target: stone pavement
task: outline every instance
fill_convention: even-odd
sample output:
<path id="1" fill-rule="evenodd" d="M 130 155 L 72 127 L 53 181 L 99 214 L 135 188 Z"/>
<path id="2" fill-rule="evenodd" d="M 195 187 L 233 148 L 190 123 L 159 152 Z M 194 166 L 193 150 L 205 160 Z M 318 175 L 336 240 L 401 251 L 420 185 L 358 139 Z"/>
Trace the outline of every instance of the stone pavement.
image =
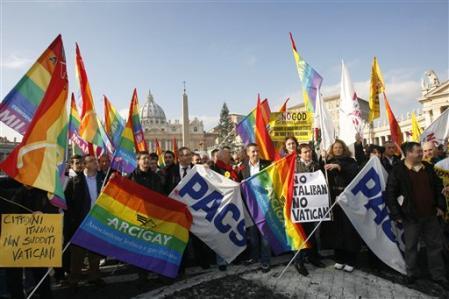
<path id="1" fill-rule="evenodd" d="M 307 277 L 300 276 L 296 271 L 293 265 L 287 270 L 282 278 L 278 280 L 277 277 L 283 269 L 289 258 L 288 256 L 273 258 L 273 267 L 271 271 L 267 273 L 263 273 L 258 269 L 259 265 L 243 266 L 244 265 L 228 266 L 228 271 L 220 272 L 215 267 L 191 277 L 192 273 L 188 274 L 186 278 L 172 285 L 153 290 L 149 292 L 135 297 L 140 299 L 147 298 L 163 298 L 167 296 L 171 296 L 176 292 L 195 288 L 199 288 L 211 280 L 220 279 L 230 275 L 237 275 L 244 279 L 265 287 L 276 293 L 281 294 L 289 298 L 435 298 L 420 292 L 392 282 L 362 271 L 356 270 L 352 273 L 347 273 L 343 271 L 338 271 L 333 268 L 333 262 L 330 260 L 324 260 L 327 266 L 326 268 L 318 268 L 308 265 L 310 275 Z"/>

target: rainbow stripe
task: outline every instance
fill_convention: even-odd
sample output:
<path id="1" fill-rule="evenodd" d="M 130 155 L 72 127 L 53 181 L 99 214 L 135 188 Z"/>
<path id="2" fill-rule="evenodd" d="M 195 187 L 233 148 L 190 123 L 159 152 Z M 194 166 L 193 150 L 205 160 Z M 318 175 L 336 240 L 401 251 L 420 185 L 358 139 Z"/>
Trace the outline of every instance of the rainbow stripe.
<path id="1" fill-rule="evenodd" d="M 236 130 L 237 134 L 241 137 L 243 144 L 247 145 L 247 144 L 256 142 L 255 128 L 256 126 L 256 116 L 257 106 L 236 126 Z M 265 123 L 269 122 L 271 112 L 267 98 L 260 103 L 261 107 L 262 113 Z"/>
<path id="2" fill-rule="evenodd" d="M 185 205 L 135 183 L 123 177 L 117 176 L 110 180 L 103 192 L 99 196 L 95 204 L 71 240 L 75 244 L 107 256 L 112 256 L 124 262 L 170 277 L 176 277 L 189 236 L 189 231 L 192 221 L 192 216 Z"/>
<path id="3" fill-rule="evenodd" d="M 308 63 L 301 59 L 296 47 L 292 34 L 290 32 L 290 37 L 292 45 L 293 54 L 299 77 L 302 83 L 304 101 L 307 112 L 314 112 L 317 93 L 320 89 L 321 85 L 323 79 L 320 74 L 311 67 Z"/>
<path id="4" fill-rule="evenodd" d="M 307 236 L 299 223 L 293 223 L 290 219 L 293 190 L 293 177 L 296 158 L 296 154 L 291 154 L 274 163 L 257 174 L 241 182 L 241 190 L 253 219 L 260 231 L 268 241 L 276 254 L 293 250 L 297 250 L 309 247 L 305 242 Z"/>
<path id="5" fill-rule="evenodd" d="M 146 141 L 145 142 L 144 134 L 141 123 L 139 112 L 139 107 L 138 102 L 137 93 L 136 89 L 134 89 L 130 110 L 130 116 L 132 120 L 132 128 L 134 136 L 134 140 L 136 151 L 148 151 L 148 145 Z"/>
<path id="6" fill-rule="evenodd" d="M 59 34 L 54 41 L 50 45 L 41 55 L 27 72 L 6 96 L 0 105 L 0 120 L 19 133 L 24 135 L 28 128 L 35 113 L 37 108 L 41 102 L 48 88 L 55 69 L 56 61 L 61 61 L 60 50 L 62 46 L 62 38 Z"/>
<path id="7" fill-rule="evenodd" d="M 71 99 L 71 103 L 69 119 L 69 138 L 72 143 L 72 153 L 82 155 L 89 153 L 89 146 L 87 142 L 82 139 L 79 135 L 80 118 L 78 112 L 77 108 L 74 94 L 72 93 Z"/>
<path id="8" fill-rule="evenodd" d="M 164 156 L 162 149 L 157 138 L 155 138 L 156 152 L 156 153 L 158 156 L 158 166 L 159 168 L 163 168 L 165 167 L 165 163 Z"/>
<path id="9" fill-rule="evenodd" d="M 263 107 L 260 103 L 260 99 L 259 98 L 256 110 L 256 118 L 255 135 L 256 143 L 259 145 L 261 158 L 269 160 L 279 160 L 279 155 L 267 130 L 267 122 L 265 122 L 263 115 Z"/>
<path id="10" fill-rule="evenodd" d="M 68 96 L 68 83 L 65 56 L 62 39 L 53 49 L 55 57 L 52 61 L 54 71 L 44 96 L 35 113 L 21 142 L 0 165 L 0 168 L 4 170 L 11 178 L 24 184 L 32 186 L 53 193 L 55 196 L 51 201 L 54 205 L 62 208 L 66 208 L 64 192 L 61 178 L 64 174 L 64 164 L 65 154 L 68 136 L 68 118 L 66 108 L 66 103 Z"/>
<path id="11" fill-rule="evenodd" d="M 105 122 L 105 126 L 104 126 L 106 133 L 112 142 L 115 148 L 120 143 L 121 134 L 124 128 L 124 121 L 115 108 L 105 95 L 104 100 Z"/>

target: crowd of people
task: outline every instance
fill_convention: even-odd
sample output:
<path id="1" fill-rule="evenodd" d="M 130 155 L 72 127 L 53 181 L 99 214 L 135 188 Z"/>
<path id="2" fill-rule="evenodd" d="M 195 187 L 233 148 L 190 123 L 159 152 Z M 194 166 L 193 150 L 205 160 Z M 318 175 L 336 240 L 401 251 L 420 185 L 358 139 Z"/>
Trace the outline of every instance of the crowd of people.
<path id="1" fill-rule="evenodd" d="M 295 172 L 299 173 L 320 171 L 327 172 L 331 205 L 372 156 L 377 156 L 389 175 L 385 195 L 385 199 L 391 219 L 404 227 L 405 257 L 407 268 L 407 283 L 413 283 L 421 274 L 418 265 L 418 249 L 421 241 L 425 244 L 430 278 L 444 287 L 449 288 L 447 280 L 448 244 L 444 234 L 445 224 L 441 218 L 447 209 L 445 196 L 449 195 L 449 187 L 444 187 L 433 169 L 433 164 L 447 156 L 444 147 L 435 147 L 432 142 L 423 143 L 407 142 L 402 145 L 401 152 L 395 144 L 388 142 L 383 146 L 373 145 L 364 146 L 360 138 L 354 143 L 354 154 L 342 140 L 336 140 L 327 151 L 317 154 L 311 144 L 301 144 L 293 137 L 287 137 L 281 150 L 282 156 L 293 153 L 297 155 Z M 158 167 L 159 155 L 145 151 L 136 153 L 137 168 L 126 176 L 131 180 L 156 192 L 166 195 L 190 172 L 195 164 L 202 164 L 232 180 L 239 182 L 261 171 L 273 162 L 261 159 L 258 144 L 250 143 L 242 150 L 233 150 L 228 146 L 213 150 L 210 155 L 197 153 L 186 147 L 179 148 L 178 152 L 167 151 L 163 153 L 164 167 Z M 66 245 L 94 204 L 102 188 L 111 175 L 109 158 L 105 155 L 98 157 L 73 155 L 70 160 L 65 189 L 67 208 L 64 212 L 64 225 L 63 232 Z M 357 257 L 363 245 L 363 241 L 341 208 L 337 204 L 333 209 L 333 220 L 324 222 L 309 240 L 310 248 L 301 250 L 293 263 L 299 274 L 305 276 L 309 274 L 305 264 L 309 263 L 317 267 L 325 267 L 319 252 L 323 249 L 334 249 L 335 269 L 351 273 L 357 265 Z M 71 243 L 63 256 L 63 267 L 55 270 L 53 279 L 76 288 L 82 278 L 99 287 L 105 284 L 100 275 L 100 262 L 103 257 Z M 259 263 L 263 272 L 270 272 L 272 252 L 268 242 L 253 223 L 247 224 L 247 249 L 234 262 L 248 264 Z M 213 264 L 217 264 L 220 271 L 227 271 L 227 263 L 192 233 L 180 267 L 180 274 L 184 273 L 186 267 L 195 264 L 207 269 Z M 48 201 L 45 192 L 23 185 L 13 197 L 13 201 L 25 206 L 27 210 L 12 204 L 4 213 L 25 213 L 30 212 L 59 213 Z M 6 269 L 7 284 L 12 298 L 23 298 L 22 270 L 18 268 Z M 38 289 L 41 298 L 51 298 L 50 277 Z M 47 269 L 35 268 L 32 273 L 35 281 L 39 281 Z M 303 228 L 308 236 L 315 228 L 317 223 L 303 223 Z M 137 269 L 141 282 L 147 281 L 148 273 L 141 269 Z M 85 257 L 88 261 L 87 276 L 82 273 Z"/>

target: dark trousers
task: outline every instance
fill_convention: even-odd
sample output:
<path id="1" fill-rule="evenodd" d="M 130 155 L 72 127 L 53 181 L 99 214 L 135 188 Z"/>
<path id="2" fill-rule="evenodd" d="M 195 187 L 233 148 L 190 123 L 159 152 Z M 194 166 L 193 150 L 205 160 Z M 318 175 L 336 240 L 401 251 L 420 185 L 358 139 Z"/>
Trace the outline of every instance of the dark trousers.
<path id="1" fill-rule="evenodd" d="M 340 264 L 348 265 L 354 267 L 356 263 L 357 257 L 358 252 L 354 252 L 346 250 L 339 249 L 335 249 L 335 261 Z"/>
<path id="2" fill-rule="evenodd" d="M 74 245 L 70 245 L 70 272 L 69 281 L 73 283 L 80 281 L 82 277 L 82 270 L 84 258 L 87 254 L 89 265 L 88 278 L 89 282 L 95 280 L 101 277 L 99 266 L 101 258 L 102 257 L 84 248 Z"/>
<path id="3" fill-rule="evenodd" d="M 318 254 L 317 241 L 316 236 L 318 235 L 316 230 L 313 235 L 308 239 L 309 248 L 305 249 L 301 249 L 295 260 L 296 263 L 304 263 L 306 257 L 310 260 L 319 261 L 320 259 L 319 255 Z M 307 237 L 310 235 L 314 228 L 315 228 L 316 224 L 315 222 L 310 222 L 306 223 L 301 223 L 301 227 L 302 226 Z"/>
<path id="4" fill-rule="evenodd" d="M 418 242 L 420 238 L 423 238 L 426 248 L 428 263 L 428 268 L 432 278 L 435 279 L 443 279 L 445 276 L 445 268 L 443 258 L 443 241 L 442 243 L 443 236 L 440 224 L 436 216 L 430 216 L 432 217 L 422 218 L 416 221 L 411 221 L 403 220 L 404 231 L 405 251 L 405 258 L 407 269 L 407 274 L 410 276 L 419 276 L 419 272 L 417 260 L 418 256 Z"/>
<path id="5" fill-rule="evenodd" d="M 7 288 L 9 292 L 12 299 L 21 299 L 25 298 L 23 284 L 23 268 L 5 268 L 6 272 L 6 278 Z M 50 278 L 48 275 L 46 278 L 37 290 L 36 293 L 39 294 L 40 298 L 47 298 L 51 299 L 53 297 L 50 285 Z M 47 268 L 29 268 L 33 276 L 33 279 L 36 285 L 40 281 L 47 271 Z"/>

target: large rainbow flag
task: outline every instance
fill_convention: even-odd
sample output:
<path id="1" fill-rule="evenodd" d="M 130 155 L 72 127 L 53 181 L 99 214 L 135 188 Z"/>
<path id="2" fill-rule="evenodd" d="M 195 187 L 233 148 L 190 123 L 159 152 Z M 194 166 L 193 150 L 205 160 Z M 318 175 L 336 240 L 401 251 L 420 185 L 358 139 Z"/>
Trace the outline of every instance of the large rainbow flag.
<path id="1" fill-rule="evenodd" d="M 6 96 L 0 105 L 0 120 L 19 133 L 24 135 L 35 113 L 37 108 L 41 102 L 53 76 L 56 68 L 56 61 L 66 60 L 61 55 L 63 54 L 62 47 L 62 38 L 59 34 L 54 41 L 50 45 L 41 55 L 27 72 Z"/>
<path id="2" fill-rule="evenodd" d="M 293 193 L 293 177 L 296 158 L 296 154 L 293 153 L 280 160 L 277 161 L 258 173 L 241 182 L 241 189 L 252 218 L 262 234 L 268 241 L 276 254 L 293 250 L 298 250 L 309 247 L 305 242 L 307 236 L 299 223 L 293 223 L 291 219 L 291 209 Z"/>
<path id="3" fill-rule="evenodd" d="M 61 180 L 64 174 L 65 166 L 64 160 L 68 136 L 68 118 L 66 108 L 66 104 L 68 96 L 68 83 L 65 56 L 63 45 L 61 40 L 57 47 L 53 47 L 54 55 L 54 59 L 49 60 L 52 64 L 53 74 L 47 88 L 42 100 L 35 113 L 21 142 L 0 165 L 0 169 L 3 169 L 6 174 L 15 180 L 20 182 L 49 192 L 56 195 L 51 201 L 54 205 L 62 208 L 66 208 L 63 186 Z"/>
<path id="4" fill-rule="evenodd" d="M 115 148 L 120 143 L 121 134 L 124 128 L 124 121 L 115 108 L 106 96 L 104 96 L 104 104 L 105 122 L 104 126 L 106 133 L 112 142 Z"/>
<path id="5" fill-rule="evenodd" d="M 302 84 L 304 102 L 307 112 L 314 112 L 317 93 L 319 92 L 321 85 L 323 79 L 319 73 L 314 69 L 304 60 L 300 56 L 297 50 L 295 42 L 291 33 L 290 32 L 290 37 L 292 45 L 292 49 L 294 58 L 300 80 Z"/>
<path id="6" fill-rule="evenodd" d="M 120 176 L 115 176 L 109 182 L 98 198 L 95 204 L 71 240 L 73 243 L 103 255 L 114 257 L 124 262 L 170 277 L 176 277 L 189 236 L 189 230 L 192 223 L 192 217 L 186 205 L 162 195 Z"/>
<path id="7" fill-rule="evenodd" d="M 243 144 L 255 143 L 256 141 L 255 129 L 256 125 L 256 119 L 257 105 L 244 119 L 237 124 L 236 129 L 236 133 L 241 137 Z M 267 99 L 264 99 L 260 104 L 263 117 L 265 123 L 269 123 L 271 111 Z M 258 100 L 261 99 L 259 95 Z"/>

